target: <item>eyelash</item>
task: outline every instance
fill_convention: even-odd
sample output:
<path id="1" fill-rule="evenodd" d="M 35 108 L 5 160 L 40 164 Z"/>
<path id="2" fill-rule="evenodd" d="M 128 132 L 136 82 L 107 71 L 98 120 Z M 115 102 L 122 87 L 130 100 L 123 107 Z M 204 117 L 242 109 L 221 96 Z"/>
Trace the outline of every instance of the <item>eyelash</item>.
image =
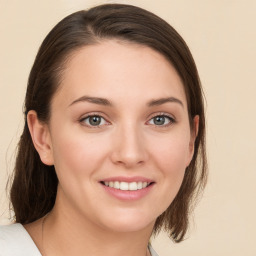
<path id="1" fill-rule="evenodd" d="M 153 117 L 152 116 L 148 122 L 152 120 L 157 117 L 164 117 L 165 119 L 169 119 L 169 122 L 167 124 L 161 125 L 151 124 L 158 128 L 165 127 L 167 127 L 175 123 L 176 123 L 176 122 L 175 118 L 168 114 L 164 113 L 159 113 L 155 114 Z"/>
<path id="2" fill-rule="evenodd" d="M 102 119 L 106 121 L 104 122 L 108 123 L 103 125 L 108 125 L 109 123 L 101 114 L 97 113 L 92 113 L 90 114 L 89 114 L 86 116 L 80 119 L 79 122 L 86 126 L 86 127 L 91 128 L 101 128 L 102 125 L 97 125 L 93 126 L 95 125 L 86 124 L 85 121 L 86 120 L 92 117 L 97 117 L 101 118 L 101 122 L 102 120 Z"/>
<path id="3" fill-rule="evenodd" d="M 79 122 L 86 126 L 90 128 L 100 128 L 104 125 L 109 125 L 110 123 L 100 114 L 96 113 L 92 113 L 80 119 Z M 157 117 L 164 117 L 165 119 L 169 119 L 169 122 L 166 124 L 161 125 L 151 124 L 154 126 L 158 128 L 165 127 L 167 127 L 175 123 L 176 123 L 176 119 L 168 114 L 164 113 L 158 113 L 151 117 L 150 120 L 146 122 L 148 123 L 152 120 Z M 101 118 L 101 122 L 103 118 L 107 124 L 100 125 L 95 125 L 85 124 L 85 120 L 86 120 L 92 117 L 97 117 Z"/>

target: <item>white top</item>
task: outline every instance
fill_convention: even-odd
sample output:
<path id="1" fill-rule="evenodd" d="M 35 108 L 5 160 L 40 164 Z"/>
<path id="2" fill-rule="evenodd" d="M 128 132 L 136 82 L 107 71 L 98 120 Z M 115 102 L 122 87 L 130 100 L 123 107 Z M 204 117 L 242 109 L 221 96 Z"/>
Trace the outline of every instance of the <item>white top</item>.
<path id="1" fill-rule="evenodd" d="M 13 224 L 5 226 L 0 226 L 0 256 L 42 256 L 32 239 L 26 230 L 23 226 L 22 224 L 16 223 L 17 224 Z M 149 244 L 149 249 L 151 253 L 152 256 L 158 256 L 157 254 Z"/>
<path id="2" fill-rule="evenodd" d="M 14 224 L 5 226 L 0 226 L 0 256 L 42 256 L 32 239 L 28 233 L 22 225 L 18 223 Z"/>

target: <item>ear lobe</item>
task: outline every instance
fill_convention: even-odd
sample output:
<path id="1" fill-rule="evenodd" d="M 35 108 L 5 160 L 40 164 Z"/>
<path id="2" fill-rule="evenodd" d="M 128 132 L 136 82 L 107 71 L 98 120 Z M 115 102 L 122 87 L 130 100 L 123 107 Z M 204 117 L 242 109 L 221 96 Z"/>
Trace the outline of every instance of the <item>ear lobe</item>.
<path id="1" fill-rule="evenodd" d="M 32 110 L 28 112 L 27 117 L 27 122 L 34 146 L 36 149 L 39 155 L 42 162 L 47 165 L 52 165 L 54 164 L 52 150 L 51 139 L 49 131 L 47 124 L 43 123 L 38 120 L 37 113 L 33 110 Z"/>
<path id="2" fill-rule="evenodd" d="M 191 133 L 189 145 L 189 160 L 187 164 L 187 166 L 189 165 L 191 160 L 192 160 L 194 153 L 194 149 L 195 141 L 197 137 L 199 129 L 199 115 L 196 115 L 193 120 L 193 126 L 191 130 Z"/>

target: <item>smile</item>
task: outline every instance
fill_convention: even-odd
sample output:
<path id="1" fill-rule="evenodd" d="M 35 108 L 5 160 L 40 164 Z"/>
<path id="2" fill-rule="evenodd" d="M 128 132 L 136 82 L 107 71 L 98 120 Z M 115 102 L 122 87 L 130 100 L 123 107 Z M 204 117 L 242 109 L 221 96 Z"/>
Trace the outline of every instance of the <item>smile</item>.
<path id="1" fill-rule="evenodd" d="M 117 176 L 115 177 L 111 177 L 104 179 L 99 182 L 106 193 L 112 197 L 113 197 L 119 200 L 126 201 L 130 201 L 139 200 L 145 197 L 149 194 L 150 194 L 152 190 L 156 183 L 154 180 L 147 178 L 139 176 L 127 177 L 121 176 Z"/>
<path id="2" fill-rule="evenodd" d="M 152 183 L 143 181 L 135 182 L 130 182 L 108 181 L 103 181 L 102 183 L 106 186 L 120 190 L 127 191 L 134 191 L 143 189 L 147 187 Z"/>

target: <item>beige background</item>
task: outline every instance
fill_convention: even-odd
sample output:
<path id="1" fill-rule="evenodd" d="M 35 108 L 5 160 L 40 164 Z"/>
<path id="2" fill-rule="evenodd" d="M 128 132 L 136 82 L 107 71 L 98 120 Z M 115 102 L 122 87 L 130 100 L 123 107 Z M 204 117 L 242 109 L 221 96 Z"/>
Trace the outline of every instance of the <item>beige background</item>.
<path id="1" fill-rule="evenodd" d="M 255 116 L 256 106 L 256 72 L 255 68 L 256 52 L 256 0 L 157 0 L 142 0 L 140 1 L 115 1 L 137 5 L 152 11 L 165 19 L 176 28 L 188 43 L 196 61 L 207 99 L 208 137 L 208 149 L 210 174 L 208 186 L 202 200 L 195 211 L 194 222 L 189 233 L 189 238 L 180 244 L 174 244 L 162 233 L 153 243 L 155 248 L 161 256 L 173 255 L 178 256 L 192 255 L 201 256 L 242 256 L 256 256 L 256 250 L 255 241 L 256 217 L 256 120 Z M 0 224 L 8 223 L 7 201 L 5 195 L 5 186 L 7 174 L 12 169 L 14 149 L 23 123 L 21 112 L 28 74 L 39 45 L 47 33 L 60 19 L 74 11 L 107 1 L 72 0 L 43 0 L 39 1 L 31 0 L 0 0 L 0 126 L 1 130 L 0 139 Z"/>

